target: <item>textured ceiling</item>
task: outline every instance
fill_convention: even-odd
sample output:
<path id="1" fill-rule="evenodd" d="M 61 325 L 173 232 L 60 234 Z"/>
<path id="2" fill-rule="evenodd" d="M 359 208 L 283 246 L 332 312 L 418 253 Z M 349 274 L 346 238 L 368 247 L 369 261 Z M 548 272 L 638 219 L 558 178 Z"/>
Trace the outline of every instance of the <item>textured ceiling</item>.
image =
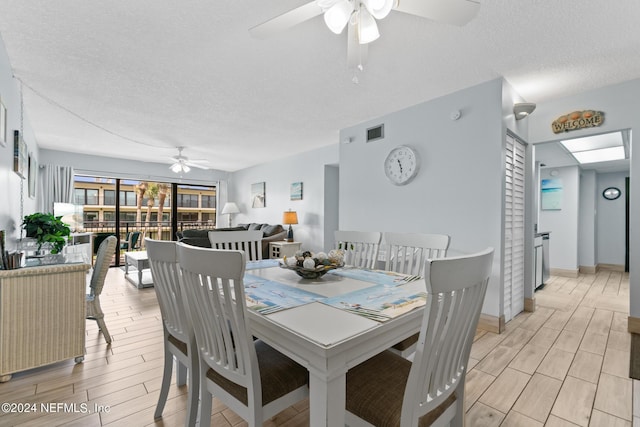
<path id="1" fill-rule="evenodd" d="M 369 46 L 369 60 L 357 84 L 352 83 L 353 72 L 346 68 L 346 34 L 333 35 L 320 16 L 263 41 L 250 37 L 247 29 L 305 3 L 305 0 L 188 0 L 174 1 L 142 0 L 0 0 L 0 31 L 16 75 L 23 83 L 25 107 L 40 147 L 164 163 L 184 145 L 187 157 L 208 159 L 212 168 L 231 171 L 291 154 L 337 143 L 339 129 L 498 77 L 504 76 L 527 101 L 538 102 L 640 77 L 640 1 L 634 0 L 603 2 L 596 0 L 482 0 L 479 15 L 463 28 L 395 12 L 379 23 L 381 37 Z"/>

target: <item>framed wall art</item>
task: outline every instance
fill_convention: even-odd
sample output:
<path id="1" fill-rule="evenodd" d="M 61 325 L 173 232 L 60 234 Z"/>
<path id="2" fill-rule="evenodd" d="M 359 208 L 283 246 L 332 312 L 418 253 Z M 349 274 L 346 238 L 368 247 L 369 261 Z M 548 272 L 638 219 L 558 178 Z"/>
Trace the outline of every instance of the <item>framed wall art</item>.
<path id="1" fill-rule="evenodd" d="M 266 206 L 265 191 L 265 182 L 261 182 L 259 183 L 255 183 L 251 185 L 251 204 L 252 208 L 262 208 Z"/>
<path id="2" fill-rule="evenodd" d="M 0 146 L 7 146 L 7 112 L 6 108 L 3 103 L 0 97 Z"/>
<path id="3" fill-rule="evenodd" d="M 28 194 L 30 198 L 36 198 L 36 188 L 38 168 L 37 162 L 34 155 L 31 152 L 28 157 Z"/>
<path id="4" fill-rule="evenodd" d="M 291 184 L 290 193 L 290 200 L 294 201 L 303 199 L 303 183 L 301 182 L 295 182 Z"/>
<path id="5" fill-rule="evenodd" d="M 23 179 L 27 177 L 28 169 L 28 159 L 27 146 L 20 133 L 17 129 L 14 132 L 14 171 Z"/>

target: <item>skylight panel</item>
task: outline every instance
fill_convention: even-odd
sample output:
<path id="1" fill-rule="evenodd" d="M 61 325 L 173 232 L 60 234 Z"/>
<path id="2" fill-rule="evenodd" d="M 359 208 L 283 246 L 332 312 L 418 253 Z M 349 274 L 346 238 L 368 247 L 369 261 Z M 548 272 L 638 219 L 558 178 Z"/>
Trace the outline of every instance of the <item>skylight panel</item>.
<path id="1" fill-rule="evenodd" d="M 619 146 L 617 147 L 613 147 L 593 150 L 585 151 L 573 152 L 572 154 L 578 162 L 582 164 L 600 162 L 615 160 L 620 160 L 625 159 L 625 151 L 623 146 Z"/>

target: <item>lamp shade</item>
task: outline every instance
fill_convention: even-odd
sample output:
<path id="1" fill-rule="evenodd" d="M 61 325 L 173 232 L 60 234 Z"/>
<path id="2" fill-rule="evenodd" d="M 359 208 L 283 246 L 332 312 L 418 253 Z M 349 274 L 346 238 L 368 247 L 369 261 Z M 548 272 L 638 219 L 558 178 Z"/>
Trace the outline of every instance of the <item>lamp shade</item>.
<path id="1" fill-rule="evenodd" d="M 237 206 L 234 202 L 226 202 L 221 213 L 224 214 L 229 214 L 238 213 L 240 212 L 238 207 Z"/>
<path id="2" fill-rule="evenodd" d="M 298 224 L 297 212 L 295 211 L 287 211 L 283 213 L 283 221 L 282 219 L 283 224 L 287 225 L 294 224 Z"/>
<path id="3" fill-rule="evenodd" d="M 371 42 L 375 40 L 380 36 L 375 19 L 368 11 L 366 8 L 361 8 L 359 13 L 358 30 L 358 40 L 360 44 L 366 44 Z"/>
<path id="4" fill-rule="evenodd" d="M 353 5 L 347 0 L 339 0 L 324 13 L 324 19 L 327 26 L 333 33 L 340 34 L 348 22 L 353 11 Z"/>

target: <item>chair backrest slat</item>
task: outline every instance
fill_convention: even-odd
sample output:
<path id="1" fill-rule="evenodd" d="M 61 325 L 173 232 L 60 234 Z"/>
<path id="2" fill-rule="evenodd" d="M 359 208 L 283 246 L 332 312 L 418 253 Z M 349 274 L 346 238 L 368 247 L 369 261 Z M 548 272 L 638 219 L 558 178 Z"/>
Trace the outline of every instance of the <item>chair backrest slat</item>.
<path id="1" fill-rule="evenodd" d="M 117 240 L 116 236 L 110 235 L 103 240 L 98 249 L 91 278 L 90 281 L 91 295 L 100 295 L 102 291 L 107 273 L 111 262 L 111 260 L 115 253 L 115 249 L 117 244 Z"/>
<path id="2" fill-rule="evenodd" d="M 189 318 L 184 308 L 183 298 L 180 288 L 180 274 L 177 259 L 176 242 L 171 241 L 153 240 L 146 237 L 145 244 L 147 252 L 155 290 L 164 324 L 169 333 L 185 343 L 189 342 L 189 336 L 191 329 Z"/>
<path id="3" fill-rule="evenodd" d="M 209 231 L 208 236 L 213 249 L 236 250 L 240 250 L 245 252 L 248 260 L 253 261 L 262 259 L 262 246 L 263 232 L 259 230 L 249 230 L 241 231 Z"/>
<path id="4" fill-rule="evenodd" d="M 201 248 L 178 243 L 177 247 L 179 264 L 182 276 L 182 290 L 188 304 L 191 319 L 201 359 L 212 369 L 229 380 L 248 388 L 259 390 L 260 384 L 256 353 L 251 334 L 247 326 L 246 313 L 246 305 L 243 281 L 246 259 L 244 251 Z M 261 401 L 256 401 L 255 405 L 261 405 Z M 254 395 L 250 400 L 256 400 Z M 229 232 L 217 232 L 223 234 Z"/>
<path id="5" fill-rule="evenodd" d="M 344 260 L 345 264 L 361 268 L 375 268 L 376 266 L 382 234 L 379 232 L 371 232 L 351 231 L 337 230 L 334 235 L 335 239 L 336 249 L 340 249 L 344 250 Z"/>
<path id="6" fill-rule="evenodd" d="M 418 419 L 435 408 L 447 399 L 459 386 L 463 388 L 470 351 L 492 269 L 493 249 L 489 248 L 474 255 L 450 258 L 430 259 L 425 262 L 424 272 L 427 289 L 427 303 L 416 351 L 404 394 L 401 426 L 418 425 Z"/>
<path id="7" fill-rule="evenodd" d="M 448 248 L 450 243 L 450 237 L 447 235 L 437 234 L 399 233 L 387 232 L 384 235 L 385 249 L 385 270 L 414 275 L 422 275 L 425 260 L 430 259 L 446 257 Z"/>

